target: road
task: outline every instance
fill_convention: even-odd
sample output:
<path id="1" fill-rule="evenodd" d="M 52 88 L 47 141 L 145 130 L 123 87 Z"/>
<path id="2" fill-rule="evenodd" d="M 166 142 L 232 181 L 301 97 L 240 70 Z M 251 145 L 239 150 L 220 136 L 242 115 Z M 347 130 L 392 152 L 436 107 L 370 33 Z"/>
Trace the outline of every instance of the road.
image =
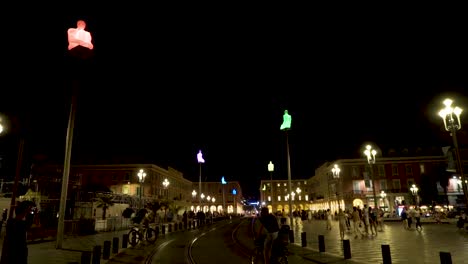
<path id="1" fill-rule="evenodd" d="M 363 263 L 382 263 L 381 244 L 390 245 L 392 263 L 440 263 L 439 251 L 451 253 L 453 263 L 466 263 L 466 253 L 468 250 L 468 233 L 457 229 L 455 224 L 423 224 L 423 230 L 421 231 L 403 229 L 401 222 L 385 222 L 383 232 L 378 232 L 378 236 L 363 238 L 359 238 L 355 239 L 353 234 L 347 232 L 345 238 L 350 240 L 352 259 Z M 301 225 L 296 225 L 295 232 L 295 243 L 301 244 L 301 233 L 305 231 L 307 243 L 307 247 L 318 250 L 318 235 L 324 235 L 325 239 L 325 251 L 336 255 L 343 256 L 342 244 L 340 239 L 338 226 L 337 222 L 333 222 L 333 230 L 327 231 L 325 227 L 325 221 L 319 220 L 313 220 L 310 223 L 306 221 Z"/>
<path id="2" fill-rule="evenodd" d="M 207 226 L 199 229 L 184 231 L 161 244 L 154 252 L 151 258 L 147 263 L 165 263 L 180 264 L 194 263 L 212 264 L 219 263 L 230 264 L 247 263 L 248 257 L 248 250 L 238 243 L 237 236 L 242 235 L 234 231 L 244 232 L 245 228 L 241 227 L 247 223 L 244 219 L 234 219 L 231 221 L 223 221 L 219 223 Z"/>

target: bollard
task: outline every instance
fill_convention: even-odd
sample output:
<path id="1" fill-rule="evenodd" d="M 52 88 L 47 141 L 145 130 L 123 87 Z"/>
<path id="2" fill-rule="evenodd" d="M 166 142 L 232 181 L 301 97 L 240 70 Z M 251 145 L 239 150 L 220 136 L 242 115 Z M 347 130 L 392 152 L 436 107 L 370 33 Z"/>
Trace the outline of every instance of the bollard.
<path id="1" fill-rule="evenodd" d="M 103 251 L 102 256 L 104 260 L 108 260 L 110 258 L 111 246 L 111 241 L 107 240 L 105 242 L 104 240 Z"/>
<path id="2" fill-rule="evenodd" d="M 162 234 L 163 236 L 166 232 L 166 226 L 164 225 L 162 225 Z"/>
<path id="3" fill-rule="evenodd" d="M 347 240 L 343 240 L 343 247 L 344 255 L 344 259 L 351 259 L 351 252 L 350 243 L 349 239 L 345 239 Z"/>
<path id="4" fill-rule="evenodd" d="M 159 226 L 157 226 L 156 225 L 155 230 L 156 237 L 158 237 L 160 232 Z"/>
<path id="5" fill-rule="evenodd" d="M 91 263 L 91 259 L 92 253 L 91 251 L 83 251 L 81 257 L 81 264 L 89 264 Z"/>
<path id="6" fill-rule="evenodd" d="M 383 264 L 390 264 L 392 263 L 391 259 L 390 246 L 388 245 L 381 245 L 382 256 L 383 260 Z"/>
<path id="7" fill-rule="evenodd" d="M 176 223 L 174 223 L 174 232 L 178 230 L 178 224 Z"/>
<path id="8" fill-rule="evenodd" d="M 318 244 L 319 248 L 319 252 L 325 252 L 325 244 L 324 235 L 319 235 L 318 238 L 318 242 L 319 242 Z"/>
<path id="9" fill-rule="evenodd" d="M 168 233 L 172 232 L 172 224 L 169 223 L 168 226 Z"/>
<path id="10" fill-rule="evenodd" d="M 306 233 L 307 232 L 303 232 L 302 231 L 301 236 L 302 247 L 306 247 L 307 246 Z"/>
<path id="11" fill-rule="evenodd" d="M 294 234 L 293 230 L 289 230 L 289 237 L 290 243 L 294 243 Z"/>
<path id="12" fill-rule="evenodd" d="M 118 237 L 114 237 L 113 239 L 112 246 L 112 252 L 113 254 L 117 254 L 119 250 L 119 239 Z"/>
<path id="13" fill-rule="evenodd" d="M 451 254 L 448 252 L 439 252 L 440 256 L 440 263 L 443 264 L 452 264 Z"/>
<path id="14" fill-rule="evenodd" d="M 123 234 L 122 244 L 122 248 L 127 248 L 128 244 L 129 235 L 127 234 Z"/>
<path id="15" fill-rule="evenodd" d="M 184 221 L 184 226 L 185 226 L 184 228 L 182 222 L 180 222 L 179 225 L 179 230 L 182 230 L 183 228 L 186 229 L 186 225 Z"/>
<path id="16" fill-rule="evenodd" d="M 101 262 L 101 246 L 97 245 L 93 247 L 92 262 L 92 264 L 100 264 Z"/>

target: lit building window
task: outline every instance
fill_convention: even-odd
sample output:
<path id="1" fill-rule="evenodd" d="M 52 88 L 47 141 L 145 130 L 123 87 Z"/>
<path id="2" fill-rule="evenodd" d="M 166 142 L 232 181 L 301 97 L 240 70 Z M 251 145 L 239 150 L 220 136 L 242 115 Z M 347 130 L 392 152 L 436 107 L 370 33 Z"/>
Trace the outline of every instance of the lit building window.
<path id="1" fill-rule="evenodd" d="M 279 196 L 277 197 L 278 201 L 281 201 L 281 196 Z"/>
<path id="2" fill-rule="evenodd" d="M 308 201 L 309 200 L 308 195 L 305 195 L 305 200 Z"/>

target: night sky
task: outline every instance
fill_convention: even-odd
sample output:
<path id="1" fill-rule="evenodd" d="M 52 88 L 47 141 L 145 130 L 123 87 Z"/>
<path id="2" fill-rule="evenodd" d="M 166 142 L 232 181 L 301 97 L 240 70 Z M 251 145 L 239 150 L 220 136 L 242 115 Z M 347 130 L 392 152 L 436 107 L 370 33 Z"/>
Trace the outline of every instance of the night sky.
<path id="1" fill-rule="evenodd" d="M 461 31 L 459 21 L 436 20 L 429 22 L 415 18 L 406 20 L 384 19 L 380 20 L 351 19 L 338 16 L 308 21 L 306 17 L 241 14 L 187 15 L 182 12 L 164 16 L 128 15 L 110 12 L 70 14 L 43 17 L 19 15 L 12 19 L 2 19 L 9 41 L 2 45 L 4 66 L 0 99 L 0 113 L 18 117 L 28 139 L 28 155 L 43 153 L 58 161 L 63 158 L 69 107 L 70 86 L 66 75 L 84 74 L 89 81 L 80 90 L 74 139 L 72 162 L 94 164 L 99 160 L 116 159 L 122 162 L 143 163 L 149 162 L 163 167 L 171 166 L 182 171 L 188 180 L 198 181 L 199 166 L 195 155 L 201 148 L 206 161 L 202 168 L 203 181 L 219 181 L 223 175 L 227 180 L 240 181 L 246 195 L 256 195 L 260 179 L 269 179 L 267 165 L 270 160 L 275 164 L 274 179 L 287 179 L 285 134 L 279 130 L 285 108 L 292 116 L 292 129 L 289 133 L 292 179 L 314 176 L 314 170 L 324 162 L 342 158 L 359 158 L 364 142 L 372 142 L 381 148 L 441 147 L 452 143 L 437 114 L 445 96 L 452 96 L 457 105 L 467 109 L 467 57 L 466 28 Z M 84 72 L 72 72 L 65 67 L 66 29 L 76 26 L 76 19 L 84 19 L 94 39 L 95 57 L 92 67 Z M 3 136 L 0 141 L 4 153 L 14 154 L 14 136 Z"/>

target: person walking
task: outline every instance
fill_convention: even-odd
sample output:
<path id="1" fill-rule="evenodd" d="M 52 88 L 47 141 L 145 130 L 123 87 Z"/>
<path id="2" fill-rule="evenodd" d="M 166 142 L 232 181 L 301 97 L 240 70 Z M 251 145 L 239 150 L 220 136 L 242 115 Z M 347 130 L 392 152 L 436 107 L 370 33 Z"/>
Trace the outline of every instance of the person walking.
<path id="1" fill-rule="evenodd" d="M 31 210 L 33 206 L 31 201 L 23 201 L 16 205 L 15 212 L 15 217 L 8 219 L 6 227 L 6 234 L 4 240 L 1 257 L 0 264 L 27 264 L 28 262 L 27 231 L 29 227 L 26 221 L 27 215 L 31 213 Z"/>
<path id="2" fill-rule="evenodd" d="M 326 228 L 327 230 L 331 230 L 332 228 L 332 215 L 330 209 L 327 209 L 326 214 Z"/>
<path id="3" fill-rule="evenodd" d="M 359 211 L 358 211 L 356 206 L 354 206 L 351 215 L 353 223 L 353 231 L 355 235 L 355 238 L 358 238 L 358 234 L 362 237 L 363 235 L 361 231 L 359 226 L 360 226 L 361 219 L 360 216 Z"/>
<path id="4" fill-rule="evenodd" d="M 259 217 L 253 219 L 252 227 L 255 235 L 254 238 L 256 239 L 260 239 L 264 238 L 263 250 L 264 258 L 264 263 L 269 264 L 270 262 L 272 248 L 274 240 L 278 237 L 279 227 L 278 221 L 274 215 L 270 214 L 267 207 L 262 207 L 261 212 Z"/>
<path id="5" fill-rule="evenodd" d="M 344 240 L 345 233 L 346 227 L 346 219 L 347 217 L 343 210 L 340 207 L 337 217 L 338 217 L 339 227 L 340 236 L 341 240 Z"/>

